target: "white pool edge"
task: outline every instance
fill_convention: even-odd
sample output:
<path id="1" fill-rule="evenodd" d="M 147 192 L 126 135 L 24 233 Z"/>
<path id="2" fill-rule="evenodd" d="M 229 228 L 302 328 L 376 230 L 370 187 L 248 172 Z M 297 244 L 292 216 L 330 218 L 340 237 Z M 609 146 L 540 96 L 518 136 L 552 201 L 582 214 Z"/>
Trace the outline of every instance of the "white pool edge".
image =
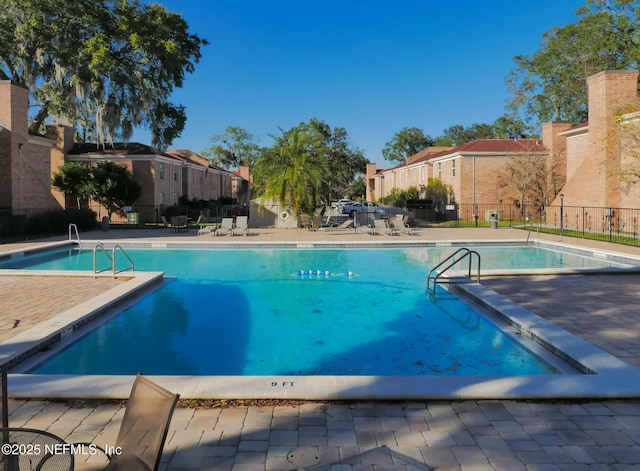
<path id="1" fill-rule="evenodd" d="M 517 376 L 275 376 L 149 376 L 154 380 L 186 399 L 268 399 L 313 400 L 394 400 L 531 399 L 619 399 L 640 397 L 640 371 L 479 284 L 464 284 L 457 288 L 519 327 L 524 334 L 537 337 L 552 348 L 562 352 L 594 374 L 535 375 Z M 124 399 L 128 397 L 134 376 L 10 374 L 9 395 L 15 398 L 69 398 Z M 163 274 L 134 272 L 132 277 L 137 283 L 129 282 L 107 292 L 15 337 L 0 345 L 0 362 L 4 363 L 25 354 L 20 348 L 29 347 L 67 331 L 81 316 L 88 316 L 156 282 Z M 87 276 L 87 272 L 42 272 L 29 271 L 30 275 L 41 274 L 49 276 Z M 0 275 L 25 273 L 18 270 L 0 270 Z M 450 244 L 426 244 L 422 241 L 422 246 Z"/>

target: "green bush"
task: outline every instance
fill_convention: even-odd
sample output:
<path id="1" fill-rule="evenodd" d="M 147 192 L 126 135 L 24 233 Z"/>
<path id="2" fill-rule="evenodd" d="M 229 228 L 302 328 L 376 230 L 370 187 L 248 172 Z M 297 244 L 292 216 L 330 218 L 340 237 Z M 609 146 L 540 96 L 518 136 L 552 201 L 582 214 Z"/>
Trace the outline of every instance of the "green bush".
<path id="1" fill-rule="evenodd" d="M 64 233 L 68 231 L 69 224 L 73 223 L 77 226 L 79 231 L 94 229 L 98 227 L 97 215 L 92 209 L 82 208 L 84 209 L 51 210 L 43 211 L 27 215 L 26 220 L 26 234 L 55 234 Z"/>

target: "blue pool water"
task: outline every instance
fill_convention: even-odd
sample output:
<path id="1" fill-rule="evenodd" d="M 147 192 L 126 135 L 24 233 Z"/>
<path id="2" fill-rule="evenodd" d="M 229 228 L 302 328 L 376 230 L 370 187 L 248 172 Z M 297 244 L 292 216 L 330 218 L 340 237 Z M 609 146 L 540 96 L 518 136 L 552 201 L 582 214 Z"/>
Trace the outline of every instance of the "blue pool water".
<path id="1" fill-rule="evenodd" d="M 33 373 L 60 374 L 137 374 L 214 375 L 263 375 L 286 374 L 323 375 L 474 375 L 549 374 L 555 371 L 463 302 L 445 295 L 435 304 L 425 297 L 425 277 L 431 267 L 456 249 L 434 248 L 349 249 L 330 250 L 256 249 L 218 250 L 127 250 L 140 271 L 164 271 L 169 278 L 163 286 L 35 369 Z M 606 262 L 546 250 L 509 247 L 475 247 L 482 255 L 483 268 L 567 266 L 606 266 Z M 0 268 L 59 269 L 92 269 L 92 253 L 61 252 L 0 263 Z"/>

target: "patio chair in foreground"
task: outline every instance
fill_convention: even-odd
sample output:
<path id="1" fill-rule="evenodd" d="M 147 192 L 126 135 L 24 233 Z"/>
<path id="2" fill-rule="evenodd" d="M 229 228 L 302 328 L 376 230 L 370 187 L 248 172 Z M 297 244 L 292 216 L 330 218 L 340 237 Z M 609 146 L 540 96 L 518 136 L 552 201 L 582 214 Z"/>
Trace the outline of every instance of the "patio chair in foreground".
<path id="1" fill-rule="evenodd" d="M 8 410 L 7 375 L 7 369 L 5 365 L 1 365 L 0 368 L 0 383 L 1 405 L 1 422 L 0 426 L 3 428 L 8 428 L 8 418 L 9 414 Z"/>
<path id="2" fill-rule="evenodd" d="M 74 469 L 74 457 L 70 450 L 64 448 L 66 442 L 61 438 L 47 431 L 23 427 L 9 427 L 8 421 L 9 415 L 7 389 L 7 367 L 3 364 L 0 368 L 0 374 L 1 414 L 0 443 L 3 451 L 0 455 L 0 470 L 7 471 L 32 470 L 51 470 L 70 471 Z M 21 452 L 10 452 L 15 446 L 17 450 L 28 450 Z M 54 453 L 48 451 L 55 448 L 61 451 Z"/>
<path id="3" fill-rule="evenodd" d="M 246 236 L 247 234 L 248 236 L 248 217 L 246 216 L 237 216 L 236 221 L 236 227 L 232 229 L 232 235 L 234 235 L 237 231 L 241 233 Z"/>
<path id="4" fill-rule="evenodd" d="M 110 461 L 106 470 L 141 471 L 157 471 L 160 461 L 171 419 L 180 395 L 169 391 L 139 374 L 138 374 L 132 388 L 127 404 L 124 417 L 115 444 L 115 449 L 119 450 L 119 454 L 108 455 L 99 445 L 94 445 L 104 453 Z"/>
<path id="5" fill-rule="evenodd" d="M 233 235 L 233 218 L 222 218 L 221 226 L 220 227 L 215 233 L 216 236 L 219 233 L 226 235 Z"/>

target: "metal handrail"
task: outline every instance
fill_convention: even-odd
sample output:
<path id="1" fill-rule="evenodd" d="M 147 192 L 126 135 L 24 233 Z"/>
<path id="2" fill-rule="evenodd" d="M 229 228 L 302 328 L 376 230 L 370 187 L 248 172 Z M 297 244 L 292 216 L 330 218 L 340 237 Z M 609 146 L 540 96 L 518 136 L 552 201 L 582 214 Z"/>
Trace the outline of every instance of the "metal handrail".
<path id="1" fill-rule="evenodd" d="M 115 244 L 110 253 L 106 250 L 103 243 L 99 242 L 93 249 L 93 268 L 94 276 L 109 269 L 108 267 L 98 271 L 97 264 L 97 254 L 99 251 L 105 254 L 111 263 L 111 268 L 113 276 L 115 277 L 117 273 L 123 272 L 129 270 L 134 271 L 135 269 L 134 263 L 129 255 L 120 244 Z M 116 253 L 118 250 L 125 256 L 130 263 L 130 266 L 121 270 L 117 270 L 116 261 Z"/>
<path id="2" fill-rule="evenodd" d="M 477 256 L 478 264 L 476 278 L 476 280 L 479 284 L 480 278 L 480 273 L 481 259 L 479 253 L 476 251 L 463 247 L 454 252 L 430 270 L 427 279 L 426 293 L 430 298 L 435 299 L 438 280 L 438 278 L 448 270 L 465 258 L 469 257 L 468 276 L 471 279 L 471 274 L 473 255 Z M 439 272 L 438 269 L 453 258 L 452 262 Z M 462 254 L 458 259 L 454 258 L 462 252 Z M 433 287 L 431 291 L 431 282 L 433 279 Z"/>
<path id="3" fill-rule="evenodd" d="M 68 238 L 71 242 L 72 238 L 72 229 L 74 230 L 77 241 L 78 247 L 82 250 L 82 246 L 77 225 L 73 223 L 70 223 L 68 229 Z"/>
<path id="4" fill-rule="evenodd" d="M 121 245 L 117 244 L 112 248 L 112 269 L 114 277 L 117 273 L 129 270 L 133 271 L 135 270 L 134 266 L 134 262 Z M 116 251 L 119 250 L 127 259 L 130 262 L 131 266 L 119 271 L 116 270 Z"/>
<path id="5" fill-rule="evenodd" d="M 114 265 L 113 258 L 106 250 L 103 243 L 99 242 L 93 249 L 93 267 L 94 277 L 98 273 L 108 270 L 108 268 L 103 269 L 98 271 L 97 266 L 97 255 L 98 251 L 104 253 L 109 259 L 113 268 Z"/>
<path id="6" fill-rule="evenodd" d="M 531 222 L 530 225 L 529 230 L 527 235 L 526 244 L 524 245 L 528 246 L 530 237 L 532 231 L 533 225 Z"/>

